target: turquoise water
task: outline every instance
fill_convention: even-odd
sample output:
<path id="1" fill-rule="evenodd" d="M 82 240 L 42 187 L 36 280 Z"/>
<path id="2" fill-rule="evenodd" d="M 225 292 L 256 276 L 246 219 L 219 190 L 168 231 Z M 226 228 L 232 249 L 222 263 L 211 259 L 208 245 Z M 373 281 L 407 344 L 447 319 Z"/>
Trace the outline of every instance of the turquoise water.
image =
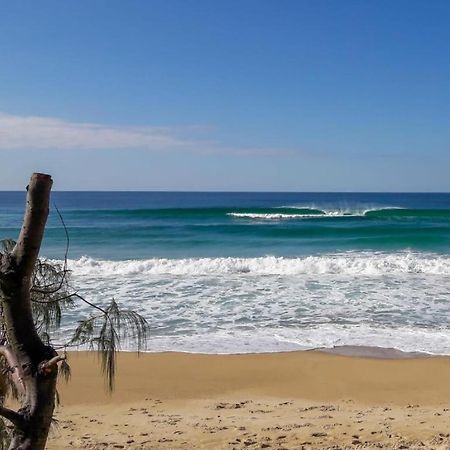
<path id="1" fill-rule="evenodd" d="M 261 256 L 268 255 L 291 256 L 340 251 L 365 250 L 395 251 L 404 249 L 448 253 L 450 248 L 450 194 L 350 194 L 214 193 L 99 193 L 58 193 L 53 194 L 53 201 L 60 209 L 70 232 L 71 242 L 71 256 L 76 257 L 87 255 L 100 258 L 119 259 L 161 257 L 238 256 Z M 0 193 L 0 235 L 16 236 L 22 213 L 24 195 L 17 193 Z M 47 230 L 44 252 L 55 259 L 63 255 L 65 236 L 58 217 L 53 209 Z"/>
<path id="2" fill-rule="evenodd" d="M 218 352 L 274 351 L 346 344 L 392 346 L 405 350 L 415 350 L 450 354 L 449 300 L 450 296 L 450 194 L 269 193 L 83 192 L 55 192 L 51 201 L 60 209 L 70 235 L 70 266 L 74 283 L 93 300 L 103 303 L 113 297 L 145 314 L 153 326 L 149 349 Z M 0 193 L 0 237 L 17 237 L 23 211 L 24 193 Z M 54 207 L 50 216 L 42 252 L 48 258 L 59 260 L 64 256 L 65 233 Z M 70 329 L 77 314 L 64 324 Z"/>

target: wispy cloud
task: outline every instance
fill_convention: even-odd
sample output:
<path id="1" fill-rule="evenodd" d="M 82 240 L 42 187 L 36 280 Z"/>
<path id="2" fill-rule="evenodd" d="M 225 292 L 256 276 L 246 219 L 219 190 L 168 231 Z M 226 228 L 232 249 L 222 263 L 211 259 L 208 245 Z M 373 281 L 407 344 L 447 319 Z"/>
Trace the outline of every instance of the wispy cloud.
<path id="1" fill-rule="evenodd" d="M 238 146 L 225 145 L 216 139 L 207 139 L 204 134 L 210 135 L 214 132 L 215 128 L 195 125 L 187 127 L 136 126 L 126 126 L 79 122 L 72 122 L 57 118 L 34 116 L 20 116 L 0 112 L 0 150 L 83 150 L 122 149 L 126 150 L 139 149 L 152 151 L 178 150 L 206 154 L 222 154 L 248 156 L 256 155 L 263 156 L 289 156 L 305 152 L 296 149 Z"/>
<path id="2" fill-rule="evenodd" d="M 0 149 L 106 149 L 143 149 L 152 150 L 175 149 L 181 147 L 193 147 L 198 143 L 194 140 L 182 137 L 183 133 L 192 133 L 196 129 L 190 128 L 150 127 L 120 126 L 78 122 L 70 122 L 56 118 L 33 116 L 22 116 L 0 113 Z M 208 143 L 202 142 L 203 146 Z"/>

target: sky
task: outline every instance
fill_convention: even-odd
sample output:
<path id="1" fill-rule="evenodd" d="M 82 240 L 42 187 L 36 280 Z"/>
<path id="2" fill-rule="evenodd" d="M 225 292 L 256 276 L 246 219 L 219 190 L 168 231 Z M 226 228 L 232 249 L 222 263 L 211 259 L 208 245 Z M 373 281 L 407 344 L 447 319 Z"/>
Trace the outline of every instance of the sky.
<path id="1" fill-rule="evenodd" d="M 156 0 L 76 0 L 0 1 L 0 190 L 22 190 L 33 171 L 51 173 L 55 190 L 192 190 L 247 191 L 418 191 L 450 192 L 450 2 L 446 0 Z"/>

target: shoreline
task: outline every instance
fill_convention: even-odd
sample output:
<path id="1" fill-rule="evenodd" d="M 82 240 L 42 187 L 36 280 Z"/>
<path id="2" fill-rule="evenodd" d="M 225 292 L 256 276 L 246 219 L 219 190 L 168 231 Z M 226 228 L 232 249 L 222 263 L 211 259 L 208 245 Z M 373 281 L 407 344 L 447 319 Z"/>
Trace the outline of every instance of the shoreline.
<path id="1" fill-rule="evenodd" d="M 331 347 L 321 347 L 302 349 L 283 350 L 275 351 L 260 351 L 216 353 L 195 351 L 175 350 L 141 350 L 139 354 L 148 355 L 167 354 L 203 355 L 214 356 L 252 355 L 269 355 L 299 353 L 323 353 L 351 357 L 373 359 L 405 359 L 450 357 L 450 354 L 437 354 L 420 351 L 405 351 L 391 347 L 386 347 L 362 345 L 339 345 Z M 87 350 L 83 349 L 77 350 L 72 349 L 67 353 L 74 354 L 81 352 L 96 354 L 96 350 Z M 130 354 L 138 354 L 135 350 L 120 349 L 117 353 Z"/>
<path id="2" fill-rule="evenodd" d="M 398 348 L 392 348 L 373 346 L 343 345 L 340 346 L 317 348 L 308 351 L 327 353 L 343 356 L 364 358 L 373 359 L 407 359 L 422 358 L 445 357 L 449 357 L 450 355 L 442 355 L 416 351 L 409 352 L 397 349 Z"/>

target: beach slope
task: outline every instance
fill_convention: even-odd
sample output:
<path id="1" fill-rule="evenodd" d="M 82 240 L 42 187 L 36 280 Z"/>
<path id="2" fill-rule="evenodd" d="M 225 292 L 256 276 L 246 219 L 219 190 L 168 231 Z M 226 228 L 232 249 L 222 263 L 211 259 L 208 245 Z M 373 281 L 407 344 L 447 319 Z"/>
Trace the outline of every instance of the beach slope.
<path id="1" fill-rule="evenodd" d="M 265 354 L 209 355 L 174 353 L 156 353 L 144 354 L 120 353 L 116 389 L 112 396 L 106 393 L 95 354 L 80 352 L 69 354 L 73 375 L 69 384 L 60 384 L 61 405 L 57 411 L 58 424 L 52 431 L 48 449 L 82 448 L 99 449 L 121 448 L 130 449 L 237 449 L 404 448 L 448 448 L 450 441 L 448 434 L 450 419 L 450 358 L 442 357 L 392 359 L 382 353 L 380 358 L 345 356 L 316 351 Z"/>

